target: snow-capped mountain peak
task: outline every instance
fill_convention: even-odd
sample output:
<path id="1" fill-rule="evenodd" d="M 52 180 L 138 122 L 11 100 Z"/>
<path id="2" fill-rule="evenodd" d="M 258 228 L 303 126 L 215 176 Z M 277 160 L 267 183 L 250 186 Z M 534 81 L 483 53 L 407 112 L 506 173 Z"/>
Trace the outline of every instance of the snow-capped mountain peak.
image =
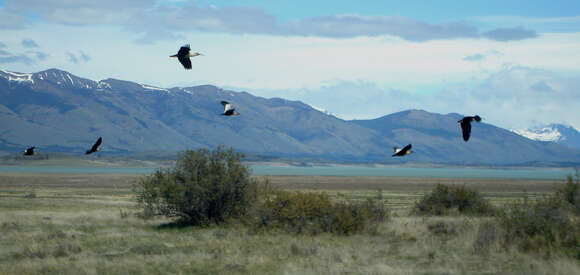
<path id="1" fill-rule="evenodd" d="M 526 129 L 512 130 L 512 131 L 520 135 L 533 140 L 553 142 L 557 142 L 564 138 L 557 128 L 549 127 L 543 127 L 541 128 Z"/>
<path id="2" fill-rule="evenodd" d="M 529 139 L 548 142 L 553 142 L 561 144 L 571 148 L 575 148 L 580 149 L 580 133 L 574 127 L 560 124 L 551 124 L 544 126 L 525 129 L 511 130 L 514 132 Z"/>

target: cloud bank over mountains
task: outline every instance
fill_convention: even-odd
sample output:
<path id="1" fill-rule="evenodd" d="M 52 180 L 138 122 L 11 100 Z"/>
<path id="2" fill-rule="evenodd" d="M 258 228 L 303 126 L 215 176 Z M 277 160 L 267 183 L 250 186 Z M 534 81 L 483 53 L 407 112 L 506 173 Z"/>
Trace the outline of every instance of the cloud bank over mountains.
<path id="1" fill-rule="evenodd" d="M 11 14 L 11 16 L 0 17 L 0 25 L 9 28 L 19 28 L 36 19 L 29 19 L 29 14 L 51 23 L 82 26 L 89 25 L 116 24 L 128 30 L 143 34 L 145 39 L 139 40 L 151 42 L 161 39 L 174 39 L 180 36 L 180 32 L 194 31 L 236 34 L 255 34 L 285 36 L 312 36 L 332 38 L 351 38 L 361 36 L 375 36 L 388 35 L 415 42 L 468 38 L 483 38 L 498 41 L 512 41 L 538 37 L 536 31 L 519 26 L 508 26 L 483 32 L 477 27 L 465 21 L 453 21 L 438 23 L 430 23 L 426 21 L 397 15 L 391 16 L 378 15 L 372 16 L 365 16 L 353 14 L 339 14 L 304 18 L 285 21 L 274 15 L 266 13 L 263 9 L 255 7 L 229 6 L 222 7 L 197 5 L 193 2 L 188 2 L 183 5 L 163 5 L 154 0 L 138 1 L 88 1 L 26 0 L 10 1 L 0 10 L 0 14 Z M 15 24 L 10 22 L 20 22 Z"/>

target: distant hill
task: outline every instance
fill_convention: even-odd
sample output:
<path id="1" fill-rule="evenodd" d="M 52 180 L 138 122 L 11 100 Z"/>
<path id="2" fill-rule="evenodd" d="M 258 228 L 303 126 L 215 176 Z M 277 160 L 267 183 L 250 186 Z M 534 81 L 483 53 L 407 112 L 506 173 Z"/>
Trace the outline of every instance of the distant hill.
<path id="1" fill-rule="evenodd" d="M 523 136 L 533 140 L 544 141 L 549 142 L 553 142 L 569 147 L 569 148 L 580 149 L 580 132 L 573 127 L 560 124 L 550 124 L 544 126 L 527 129 L 513 130 L 515 132 Z"/>
<path id="2" fill-rule="evenodd" d="M 506 130 L 483 123 L 474 125 L 471 140 L 467 143 L 462 141 L 457 120 L 460 116 L 456 114 L 443 115 L 415 110 L 406 111 L 371 120 L 346 121 L 315 109 L 305 103 L 277 98 L 268 99 L 254 96 L 246 92 L 235 92 L 208 85 L 166 89 L 122 80 L 108 79 L 97 81 L 81 78 L 56 68 L 32 74 L 0 71 L 0 152 L 15 153 L 30 145 L 36 145 L 39 152 L 61 152 L 82 154 L 99 136 L 103 136 L 103 154 L 144 154 L 148 152 L 179 151 L 187 148 L 214 147 L 223 144 L 253 155 L 340 161 L 395 163 L 410 161 L 457 164 L 487 164 L 580 163 L 580 154 L 559 145 L 533 141 Z M 391 158 L 392 146 L 403 146 L 411 142 L 417 153 L 401 159 Z M 236 117 L 226 117 L 219 115 L 223 110 L 220 100 L 230 101 L 242 115 Z"/>
<path id="3" fill-rule="evenodd" d="M 456 122 L 463 116 L 453 113 L 445 115 L 431 113 L 419 110 L 409 110 L 384 116 L 380 118 L 368 120 L 352 120 L 353 123 L 378 131 L 386 138 L 393 140 L 397 144 L 403 145 L 407 143 L 413 143 L 413 149 L 417 152 L 416 159 L 427 162 L 441 160 L 448 163 L 479 164 L 483 163 L 500 165 L 511 164 L 531 164 L 569 162 L 576 162 L 580 156 L 580 151 L 572 151 L 562 146 L 556 144 L 533 141 L 510 131 L 483 122 L 479 123 L 473 122 L 470 142 L 464 142 L 461 137 L 460 125 Z"/>

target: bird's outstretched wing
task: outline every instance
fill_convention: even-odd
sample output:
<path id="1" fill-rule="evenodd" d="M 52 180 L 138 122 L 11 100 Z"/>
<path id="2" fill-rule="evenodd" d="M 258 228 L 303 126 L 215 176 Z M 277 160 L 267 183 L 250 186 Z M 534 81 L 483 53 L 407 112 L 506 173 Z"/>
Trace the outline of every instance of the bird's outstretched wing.
<path id="1" fill-rule="evenodd" d="M 412 147 L 411 143 L 410 145 L 409 143 L 408 145 L 404 147 L 401 151 L 405 152 L 411 149 Z"/>
<path id="2" fill-rule="evenodd" d="M 191 61 L 188 57 L 180 55 L 178 57 L 179 62 L 183 65 L 183 67 L 188 70 L 191 69 L 192 69 L 192 65 Z"/>
<path id="3" fill-rule="evenodd" d="M 463 119 L 461 122 L 462 134 L 464 141 L 468 141 L 470 137 L 471 128 L 471 124 L 469 120 L 467 119 Z"/>
<path id="4" fill-rule="evenodd" d="M 232 110 L 233 113 L 233 109 L 234 109 L 230 103 L 226 101 L 221 101 L 221 103 L 224 107 L 224 113 L 228 112 L 228 111 Z"/>
<path id="5" fill-rule="evenodd" d="M 99 137 L 99 138 L 96 142 L 92 147 L 90 151 L 94 152 L 97 151 L 98 147 L 101 145 L 102 141 L 102 137 Z"/>

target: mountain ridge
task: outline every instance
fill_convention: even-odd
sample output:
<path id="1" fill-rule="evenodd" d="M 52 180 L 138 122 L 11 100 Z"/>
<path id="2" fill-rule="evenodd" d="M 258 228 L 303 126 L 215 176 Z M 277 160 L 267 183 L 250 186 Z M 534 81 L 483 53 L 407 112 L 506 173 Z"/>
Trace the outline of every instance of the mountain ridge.
<path id="1" fill-rule="evenodd" d="M 254 96 L 249 93 L 225 90 L 211 85 L 166 88 L 109 78 L 97 81 L 79 77 L 59 69 L 51 69 L 31 74 L 0 71 L 0 95 L 4 100 L 0 104 L 0 121 L 5 128 L 0 134 L 0 151 L 19 152 L 21 147 L 34 143 L 41 149 L 72 153 L 80 153 L 99 136 L 103 136 L 104 154 L 123 154 L 160 150 L 179 151 L 187 148 L 212 147 L 224 144 L 246 153 L 268 156 L 326 159 L 332 161 L 351 161 L 388 163 L 421 162 L 463 164 L 512 164 L 532 162 L 545 162 L 580 163 L 580 154 L 561 146 L 532 141 L 507 130 L 484 123 L 473 125 L 472 139 L 467 144 L 462 141 L 459 127 L 456 121 L 462 116 L 454 113 L 443 115 L 420 110 L 406 110 L 371 120 L 343 120 L 331 114 L 320 111 L 305 103 L 278 98 L 265 98 Z M 417 153 L 398 159 L 391 158 L 392 146 L 403 146 L 411 142 Z M 241 115 L 233 118 L 218 115 L 223 111 L 220 100 L 230 101 Z M 523 146 L 521 150 L 505 155 L 510 146 Z"/>
<path id="2" fill-rule="evenodd" d="M 580 132 L 571 126 L 554 123 L 532 128 L 525 129 L 521 129 L 511 130 L 525 137 L 535 140 L 547 142 L 553 142 L 569 147 L 569 148 L 580 149 Z"/>

